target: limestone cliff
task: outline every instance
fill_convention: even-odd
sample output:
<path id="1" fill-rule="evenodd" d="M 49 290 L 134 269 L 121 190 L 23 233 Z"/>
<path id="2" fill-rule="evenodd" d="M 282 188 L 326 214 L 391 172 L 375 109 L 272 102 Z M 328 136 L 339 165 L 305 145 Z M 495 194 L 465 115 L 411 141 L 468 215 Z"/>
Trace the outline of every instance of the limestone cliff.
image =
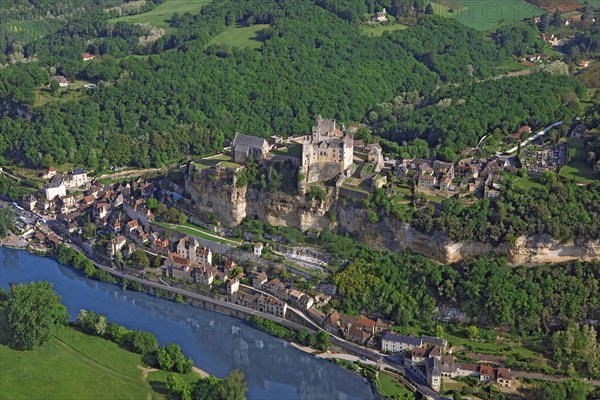
<path id="1" fill-rule="evenodd" d="M 364 210 L 356 207 L 347 207 L 337 206 L 338 230 L 342 233 L 348 233 L 353 235 L 358 239 L 374 247 L 385 248 L 395 251 L 407 249 L 420 253 L 442 263 L 450 263 L 458 261 L 466 257 L 474 257 L 491 254 L 505 255 L 511 264 L 534 264 L 566 261 L 576 259 L 583 261 L 588 261 L 600 258 L 600 241 L 589 242 L 561 243 L 546 235 L 541 235 L 529 237 L 519 237 L 514 246 L 502 245 L 497 246 L 479 242 L 459 243 L 450 241 L 446 235 L 438 232 L 428 235 L 418 231 L 409 225 L 390 216 L 385 216 L 378 223 L 373 224 L 368 221 Z"/>
<path id="2" fill-rule="evenodd" d="M 319 230 L 329 227 L 341 233 L 349 233 L 361 241 L 375 247 L 398 251 L 406 249 L 422 254 L 442 263 L 452 263 L 467 257 L 475 257 L 492 253 L 505 256 L 512 264 L 532 264 L 565 261 L 575 259 L 586 261 L 600 258 L 600 241 L 589 242 L 561 243 L 545 235 L 519 238 L 514 246 L 503 245 L 497 246 L 479 242 L 461 243 L 452 242 L 446 235 L 438 232 L 432 235 L 424 234 L 392 216 L 384 216 L 375 224 L 369 222 L 366 213 L 356 201 L 338 201 L 334 189 L 330 189 L 324 201 L 310 200 L 305 196 L 282 193 L 273 193 L 245 187 L 238 187 L 235 183 L 235 172 L 229 169 L 216 167 L 199 171 L 193 171 L 185 175 L 185 187 L 199 212 L 214 214 L 225 226 L 234 226 L 239 224 L 247 217 L 254 217 L 276 226 L 289 226 L 305 231 L 311 229 Z M 336 223 L 331 222 L 330 214 L 336 213 Z"/>
<path id="3" fill-rule="evenodd" d="M 236 185 L 235 171 L 224 168 L 212 168 L 199 171 L 193 171 L 185 175 L 185 187 L 194 202 L 196 209 L 202 213 L 210 213 L 215 215 L 221 223 L 227 226 L 234 226 L 239 224 L 247 217 L 257 218 L 275 226 L 288 226 L 295 227 L 303 231 L 310 229 L 321 229 L 329 224 L 327 213 L 335 201 L 329 192 L 324 201 L 310 200 L 302 195 L 295 195 L 283 193 L 274 193 Z"/>

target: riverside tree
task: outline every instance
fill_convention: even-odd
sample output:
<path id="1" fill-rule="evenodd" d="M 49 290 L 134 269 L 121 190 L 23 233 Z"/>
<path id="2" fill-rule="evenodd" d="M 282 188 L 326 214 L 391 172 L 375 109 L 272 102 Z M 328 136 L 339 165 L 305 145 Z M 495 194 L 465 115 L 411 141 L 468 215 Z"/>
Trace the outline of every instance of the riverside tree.
<path id="1" fill-rule="evenodd" d="M 9 290 L 6 300 L 2 306 L 6 324 L 2 324 L 7 327 L 9 341 L 12 346 L 19 349 L 31 349 L 43 345 L 49 340 L 53 328 L 67 322 L 68 318 L 67 310 L 61 302 L 61 297 L 55 292 L 51 283 L 43 281 L 16 285 Z"/>

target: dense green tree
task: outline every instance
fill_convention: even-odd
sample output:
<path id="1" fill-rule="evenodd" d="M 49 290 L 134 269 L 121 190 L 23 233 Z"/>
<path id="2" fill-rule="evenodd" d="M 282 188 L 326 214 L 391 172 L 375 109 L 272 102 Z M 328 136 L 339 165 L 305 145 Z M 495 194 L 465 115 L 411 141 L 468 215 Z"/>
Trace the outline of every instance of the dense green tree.
<path id="1" fill-rule="evenodd" d="M 180 373 L 187 373 L 191 371 L 193 364 L 191 359 L 186 359 L 181 350 L 180 346 L 170 342 L 169 344 L 161 348 L 157 352 L 157 359 L 159 367 L 164 370 L 173 371 Z"/>
<path id="2" fill-rule="evenodd" d="M 158 340 L 154 334 L 148 332 L 142 331 L 129 331 L 123 339 L 123 344 L 132 351 L 141 354 L 145 354 L 157 350 L 159 346 Z"/>
<path id="3" fill-rule="evenodd" d="M 9 229 L 13 226 L 14 222 L 14 213 L 10 207 L 4 207 L 0 209 L 0 238 L 4 238 L 8 233 Z"/>
<path id="4" fill-rule="evenodd" d="M 140 249 L 135 249 L 131 255 L 130 259 L 137 267 L 142 269 L 149 268 L 150 266 L 150 261 L 148 256 L 146 252 Z"/>
<path id="5" fill-rule="evenodd" d="M 66 323 L 68 318 L 66 307 L 61 304 L 61 297 L 55 292 L 51 283 L 41 281 L 25 284 L 19 284 L 10 288 L 4 305 L 5 309 L 6 326 L 11 345 L 20 349 L 32 349 L 46 343 L 49 339 L 53 330 L 57 325 Z"/>

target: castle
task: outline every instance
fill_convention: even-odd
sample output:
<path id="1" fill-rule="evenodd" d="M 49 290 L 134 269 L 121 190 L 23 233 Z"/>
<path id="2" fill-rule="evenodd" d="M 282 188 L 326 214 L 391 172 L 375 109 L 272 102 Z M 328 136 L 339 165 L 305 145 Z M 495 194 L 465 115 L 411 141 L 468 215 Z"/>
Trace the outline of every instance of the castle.
<path id="1" fill-rule="evenodd" d="M 302 147 L 301 173 L 306 177 L 306 183 L 315 182 L 319 180 L 329 180 L 348 170 L 353 163 L 353 138 L 347 134 L 343 126 L 339 130 L 336 125 L 336 121 L 324 119 L 318 114 L 316 124 L 313 128 L 311 134 L 305 137 Z"/>

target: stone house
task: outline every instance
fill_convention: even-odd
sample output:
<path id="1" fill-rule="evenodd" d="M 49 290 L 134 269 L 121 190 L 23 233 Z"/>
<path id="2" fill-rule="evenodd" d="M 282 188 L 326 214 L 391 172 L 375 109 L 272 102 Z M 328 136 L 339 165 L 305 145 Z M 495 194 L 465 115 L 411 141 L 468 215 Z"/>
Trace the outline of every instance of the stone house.
<path id="1" fill-rule="evenodd" d="M 152 242 L 151 247 L 152 251 L 153 251 L 158 254 L 165 255 L 165 256 L 169 254 L 170 252 L 170 244 L 167 238 L 163 240 L 164 239 L 157 238 Z"/>
<path id="2" fill-rule="evenodd" d="M 374 172 L 379 172 L 383 168 L 384 164 L 383 154 L 381 146 L 379 143 L 374 143 L 367 146 L 368 155 L 367 158 L 368 163 L 375 164 Z"/>
<path id="3" fill-rule="evenodd" d="M 261 257 L 262 253 L 263 247 L 262 243 L 256 243 L 253 248 L 254 255 L 258 257 Z"/>
<path id="4" fill-rule="evenodd" d="M 269 153 L 269 145 L 265 139 L 247 135 L 238 133 L 236 133 L 232 143 L 231 149 L 232 161 L 239 164 L 245 164 L 248 158 L 251 156 L 256 160 L 261 160 Z"/>
<path id="5" fill-rule="evenodd" d="M 372 335 L 368 333 L 361 329 L 357 327 L 351 326 L 348 331 L 346 335 L 347 339 L 353 341 L 362 345 L 363 344 L 367 342 L 371 336 Z"/>
<path id="6" fill-rule="evenodd" d="M 302 155 L 300 172 L 306 176 L 306 183 L 311 183 L 323 179 L 330 179 L 346 171 L 353 163 L 353 150 L 354 142 L 350 135 L 345 132 L 344 127 L 338 129 L 336 121 L 324 119 L 318 114 L 316 124 L 312 129 L 311 135 L 305 137 L 302 147 Z"/>
<path id="7" fill-rule="evenodd" d="M 197 263 L 201 263 L 212 264 L 212 254 L 211 250 L 203 246 L 201 246 L 196 238 L 186 236 L 178 242 L 177 249 L 177 256 L 188 259 L 192 262 Z"/>
<path id="8" fill-rule="evenodd" d="M 239 286 L 240 284 L 239 279 L 235 278 L 230 280 L 227 282 L 227 294 L 230 296 L 239 291 Z"/>
<path id="9" fill-rule="evenodd" d="M 266 273 L 262 272 L 259 272 L 253 279 L 253 287 L 257 289 L 261 289 L 266 282 L 268 281 L 268 277 Z"/>
<path id="10" fill-rule="evenodd" d="M 441 385 L 442 376 L 441 371 L 441 362 L 439 358 L 435 357 L 431 357 L 427 359 L 426 365 L 427 377 L 427 382 L 429 386 L 434 390 L 439 392 Z"/>
<path id="11" fill-rule="evenodd" d="M 422 347 L 422 339 L 411 335 L 407 336 L 390 333 L 386 333 L 382 338 L 381 345 L 382 351 L 394 353 L 399 352 L 406 350 L 411 350 L 417 347 Z"/>
<path id="12" fill-rule="evenodd" d="M 380 12 L 376 12 L 375 14 L 372 18 L 372 22 L 377 23 L 383 22 L 387 22 L 388 20 L 387 13 L 385 8 L 382 8 L 384 9 Z"/>
<path id="13" fill-rule="evenodd" d="M 118 237 L 114 239 L 108 244 L 107 249 L 107 253 L 111 258 L 115 257 L 116 254 L 121 251 L 121 249 L 125 246 L 126 242 L 126 238 L 122 236 L 118 236 Z"/>
<path id="14" fill-rule="evenodd" d="M 512 375 L 510 371 L 510 369 L 504 368 L 497 368 L 496 371 L 496 382 L 499 386 L 506 387 L 510 387 L 511 385 L 512 379 Z"/>
<path id="15" fill-rule="evenodd" d="M 479 366 L 479 380 L 482 382 L 488 382 L 493 380 L 494 378 L 494 372 L 492 367 L 487 365 L 483 365 Z"/>
<path id="16" fill-rule="evenodd" d="M 418 188 L 422 190 L 427 190 L 431 191 L 435 190 L 437 183 L 437 178 L 433 175 L 423 175 L 423 174 L 418 177 Z"/>
<path id="17" fill-rule="evenodd" d="M 330 333 L 337 333 L 340 328 L 340 316 L 338 312 L 336 311 L 335 310 L 332 314 L 327 317 L 324 323 L 324 328 Z"/>
<path id="18" fill-rule="evenodd" d="M 60 75 L 55 75 L 57 76 L 52 76 L 50 81 L 49 84 L 50 85 L 52 81 L 57 81 L 59 85 L 59 87 L 68 87 L 69 85 L 68 81 L 64 76 Z"/>

